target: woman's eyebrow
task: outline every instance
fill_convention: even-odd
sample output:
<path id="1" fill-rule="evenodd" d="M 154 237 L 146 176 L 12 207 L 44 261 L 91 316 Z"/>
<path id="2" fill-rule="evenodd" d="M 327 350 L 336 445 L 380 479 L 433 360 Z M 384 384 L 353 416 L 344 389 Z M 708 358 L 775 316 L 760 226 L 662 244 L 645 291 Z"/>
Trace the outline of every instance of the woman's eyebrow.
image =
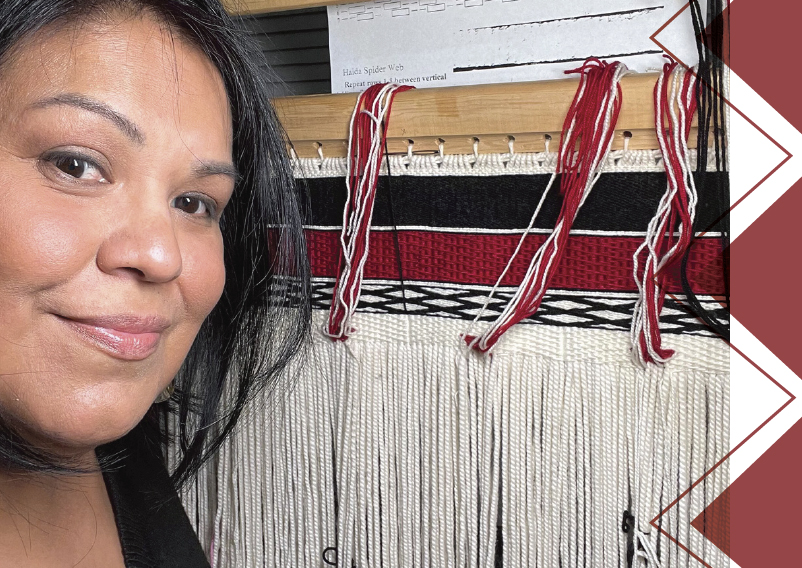
<path id="1" fill-rule="evenodd" d="M 90 97 L 84 95 L 69 93 L 64 93 L 58 95 L 40 100 L 32 104 L 29 108 L 44 108 L 52 106 L 61 105 L 71 106 L 97 114 L 110 121 L 130 139 L 138 145 L 142 145 L 145 141 L 145 137 L 141 130 L 129 119 L 106 104 Z"/>
<path id="2" fill-rule="evenodd" d="M 193 174 L 197 177 L 202 177 L 218 175 L 224 175 L 230 177 L 236 183 L 241 175 L 232 163 L 216 161 L 205 161 L 199 161 L 193 168 Z"/>

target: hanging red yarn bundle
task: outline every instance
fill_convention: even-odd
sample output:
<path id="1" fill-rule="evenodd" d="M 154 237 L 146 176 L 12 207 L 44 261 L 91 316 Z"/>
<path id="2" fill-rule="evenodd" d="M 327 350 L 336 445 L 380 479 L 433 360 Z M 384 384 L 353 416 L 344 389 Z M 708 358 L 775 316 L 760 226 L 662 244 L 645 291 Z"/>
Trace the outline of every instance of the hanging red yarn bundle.
<path id="1" fill-rule="evenodd" d="M 384 143 L 393 100 L 396 94 L 415 87 L 387 83 L 373 85 L 364 91 L 358 99 L 351 119 L 348 154 L 347 199 L 343 215 L 343 227 L 341 235 L 341 251 L 338 274 L 325 333 L 334 340 L 345 341 L 354 330 L 349 323 L 358 304 L 365 263 L 369 253 L 369 241 L 376 190 L 381 163 L 384 153 Z"/>
<path id="2" fill-rule="evenodd" d="M 593 58 L 587 60 L 580 68 L 565 72 L 581 74 L 579 86 L 564 122 L 555 175 L 561 174 L 560 184 L 563 203 L 554 231 L 534 255 L 528 270 L 515 295 L 497 320 L 480 336 L 467 335 L 463 338 L 469 346 L 481 352 L 488 352 L 509 328 L 538 310 L 565 250 L 570 230 L 576 216 L 600 174 L 610 148 L 622 102 L 620 78 L 628 72 L 626 66 L 618 62 L 609 63 Z"/>
<path id="3" fill-rule="evenodd" d="M 687 143 L 697 103 L 694 93 L 696 77 L 672 60 L 665 64 L 654 90 L 655 127 L 667 175 L 667 188 L 649 225 L 646 238 L 634 255 L 634 277 L 640 294 L 634 310 L 631 332 L 631 339 L 637 359 L 642 364 L 667 362 L 674 354 L 673 350 L 663 347 L 659 326 L 659 315 L 663 308 L 667 270 L 681 259 L 690 244 L 697 200 Z"/>

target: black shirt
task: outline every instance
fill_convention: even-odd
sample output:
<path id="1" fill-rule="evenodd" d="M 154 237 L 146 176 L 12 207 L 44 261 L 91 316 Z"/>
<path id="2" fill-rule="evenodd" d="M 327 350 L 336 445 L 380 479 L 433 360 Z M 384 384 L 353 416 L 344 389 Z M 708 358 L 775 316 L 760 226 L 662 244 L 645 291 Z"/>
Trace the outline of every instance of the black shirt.
<path id="1" fill-rule="evenodd" d="M 210 566 L 168 475 L 159 445 L 148 439 L 142 427 L 138 426 L 129 434 L 117 442 L 98 448 L 98 456 L 111 456 L 120 451 L 121 459 L 103 474 L 118 528 L 126 568 L 206 568 Z"/>

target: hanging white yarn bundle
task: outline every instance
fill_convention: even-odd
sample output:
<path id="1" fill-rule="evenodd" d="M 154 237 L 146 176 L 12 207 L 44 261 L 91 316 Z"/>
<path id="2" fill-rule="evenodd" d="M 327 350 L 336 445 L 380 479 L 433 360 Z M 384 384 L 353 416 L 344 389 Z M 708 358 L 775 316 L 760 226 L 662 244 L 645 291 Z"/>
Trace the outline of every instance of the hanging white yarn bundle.
<path id="1" fill-rule="evenodd" d="M 513 297 L 507 304 L 499 317 L 477 336 L 470 335 L 470 330 L 462 335 L 469 347 L 485 353 L 491 351 L 498 340 L 509 328 L 537 310 L 547 290 L 551 276 L 559 264 L 572 223 L 599 178 L 611 148 L 612 138 L 621 104 L 620 79 L 629 72 L 626 66 L 618 62 L 610 64 L 590 60 L 580 69 L 581 75 L 580 84 L 563 129 L 557 167 L 518 245 L 497 282 L 496 287 L 502 281 L 512 263 L 517 256 L 538 215 L 557 173 L 562 173 L 563 207 L 553 231 L 531 259 L 528 269 Z M 471 330 L 483 314 L 484 308 L 476 317 L 471 326 Z M 574 151 L 578 141 L 580 150 Z"/>

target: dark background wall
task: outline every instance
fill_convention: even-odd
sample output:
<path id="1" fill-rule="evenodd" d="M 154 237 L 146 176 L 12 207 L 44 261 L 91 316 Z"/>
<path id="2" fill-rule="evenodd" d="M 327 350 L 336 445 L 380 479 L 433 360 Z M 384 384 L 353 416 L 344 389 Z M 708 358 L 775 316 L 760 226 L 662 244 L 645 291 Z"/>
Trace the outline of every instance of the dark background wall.
<path id="1" fill-rule="evenodd" d="M 329 45 L 327 11 L 324 7 L 243 18 L 247 27 L 257 39 L 273 72 L 269 74 L 269 78 L 274 87 L 274 96 L 304 95 L 310 94 L 331 93 Z"/>

